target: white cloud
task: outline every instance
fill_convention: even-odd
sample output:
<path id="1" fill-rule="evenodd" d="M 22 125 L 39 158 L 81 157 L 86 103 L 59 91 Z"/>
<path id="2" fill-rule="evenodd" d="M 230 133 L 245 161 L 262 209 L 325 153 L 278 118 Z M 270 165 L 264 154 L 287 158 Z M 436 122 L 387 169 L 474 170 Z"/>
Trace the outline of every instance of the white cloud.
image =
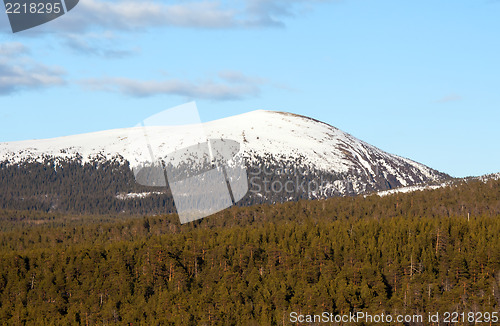
<path id="1" fill-rule="evenodd" d="M 130 96 L 139 97 L 144 97 L 158 95 L 172 95 L 183 96 L 188 98 L 222 100 L 237 100 L 260 95 L 260 88 L 261 80 L 257 78 L 247 77 L 241 74 L 241 79 L 237 81 L 219 80 L 215 79 L 201 82 L 184 81 L 176 79 L 160 80 L 151 80 L 141 81 L 128 78 L 98 78 L 88 79 L 81 81 L 82 86 L 89 90 L 108 91 L 119 92 Z"/>
<path id="2" fill-rule="evenodd" d="M 115 43 L 106 44 L 105 38 L 94 37 L 98 34 L 104 34 L 114 31 L 141 31 L 153 28 L 175 27 L 183 28 L 218 29 L 267 27 L 281 27 L 285 25 L 284 18 L 296 17 L 319 3 L 339 0 L 172 0 L 167 3 L 161 0 L 80 0 L 79 4 L 71 11 L 57 19 L 18 34 L 20 37 L 39 38 L 41 34 L 54 35 L 61 38 L 61 43 L 76 53 L 112 58 L 126 57 L 138 52 L 138 48 L 117 48 Z M 11 34 L 7 19 L 0 20 L 0 32 Z"/>
<path id="3" fill-rule="evenodd" d="M 29 51 L 25 46 L 19 43 L 5 43 L 0 46 L 0 95 L 7 95 L 19 91 L 30 89 L 36 89 L 65 84 L 64 76 L 65 74 L 64 70 L 59 67 L 45 65 L 35 61 L 28 57 Z"/>
<path id="4" fill-rule="evenodd" d="M 11 43 L 6 43 L 0 44 L 0 57 L 7 56 L 18 56 L 20 55 L 29 53 L 29 51 L 27 47 L 20 43 L 16 42 L 9 42 Z"/>
<path id="5" fill-rule="evenodd" d="M 60 68 L 51 67 L 35 63 L 28 65 L 13 65 L 9 62 L 0 59 L 0 95 L 7 95 L 19 91 L 29 89 L 34 89 L 66 84 L 63 77 L 64 73 Z"/>
<path id="6" fill-rule="evenodd" d="M 66 34 L 62 36 L 63 40 L 63 44 L 73 51 L 73 52 L 87 56 L 91 55 L 115 59 L 129 56 L 140 52 L 140 48 L 136 47 L 132 49 L 118 49 L 114 48 L 116 42 L 114 42 L 115 37 L 109 33 L 99 34 L 94 34 L 90 33 L 85 35 L 73 34 Z"/>
<path id="7" fill-rule="evenodd" d="M 276 26 L 280 26 L 284 25 L 283 20 L 284 17 L 296 17 L 298 13 L 303 13 L 308 10 L 311 9 L 312 5 L 332 1 L 330 0 L 246 0 L 246 10 L 249 16 L 253 17 L 254 23 L 259 25 Z"/>
<path id="8" fill-rule="evenodd" d="M 262 78 L 249 76 L 244 75 L 243 73 L 239 71 L 227 70 L 226 71 L 222 71 L 218 73 L 219 78 L 220 78 L 228 82 L 244 84 L 262 84 L 266 82 L 266 80 Z"/>
<path id="9" fill-rule="evenodd" d="M 241 0 L 225 1 L 207 0 L 185 1 L 175 1 L 169 4 L 156 0 L 144 0 L 140 1 L 126 0 L 109 1 L 99 0 L 81 0 L 75 9 L 50 24 L 57 24 L 59 30 L 82 31 L 99 28 L 122 30 L 136 30 L 153 27 L 162 27 L 207 28 L 211 29 L 265 26 L 284 26 L 283 17 L 296 17 L 297 12 L 303 12 L 315 4 L 335 0 Z"/>
<path id="10" fill-rule="evenodd" d="M 182 2 L 178 4 L 165 4 L 161 2 L 148 0 L 142 1 L 123 0 L 117 1 L 82 0 L 77 7 L 57 22 L 70 30 L 79 31 L 91 29 L 95 27 L 99 27 L 107 29 L 130 30 L 135 30 L 150 27 L 169 26 L 188 27 L 221 28 L 229 27 L 235 24 L 233 20 L 236 13 L 233 9 L 225 8 L 218 2 L 212 1 L 190 2 Z"/>

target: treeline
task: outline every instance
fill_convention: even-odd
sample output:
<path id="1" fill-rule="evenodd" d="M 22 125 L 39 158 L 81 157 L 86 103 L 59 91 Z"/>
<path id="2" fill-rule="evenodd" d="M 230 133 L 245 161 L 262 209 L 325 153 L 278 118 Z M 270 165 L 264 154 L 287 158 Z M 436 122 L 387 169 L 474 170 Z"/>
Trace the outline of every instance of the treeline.
<path id="1" fill-rule="evenodd" d="M 87 214 L 164 214 L 176 212 L 171 192 L 168 184 L 164 187 L 154 187 L 142 186 L 135 181 L 134 175 L 128 162 L 120 157 L 109 160 L 97 158 L 84 163 L 81 157 L 74 159 L 58 159 L 47 157 L 40 161 L 26 161 L 15 165 L 0 161 L 0 209 Z M 328 188 L 317 190 L 313 197 L 307 188 L 292 187 L 293 191 L 271 191 L 269 184 L 277 182 L 282 185 L 289 181 L 295 183 L 297 177 L 301 184 L 307 184 L 320 180 L 326 183 L 331 183 L 342 178 L 340 175 L 321 172 L 313 169 L 292 170 L 288 173 L 279 173 L 286 168 L 266 165 L 266 168 L 248 166 L 249 191 L 245 197 L 239 201 L 238 206 L 248 206 L 256 204 L 281 202 L 315 198 L 314 196 L 323 198 L 342 195 L 337 191 Z M 190 171 L 190 166 L 181 166 L 174 171 Z M 147 194 L 147 196 L 126 197 L 128 193 Z M 353 195 L 352 185 L 347 193 Z M 318 184 L 314 183 L 316 189 Z"/>
<path id="2" fill-rule="evenodd" d="M 11 164 L 7 162 L 0 162 L 0 209 L 37 211 L 44 212 L 60 212 L 74 214 L 166 214 L 176 212 L 172 195 L 168 184 L 164 187 L 150 187 L 142 186 L 137 183 L 127 161 L 118 156 L 110 161 L 100 156 L 84 163 L 81 157 L 69 159 L 46 157 L 41 161 L 25 161 L 18 164 Z M 374 176 L 369 176 L 353 171 L 346 173 L 331 173 L 318 170 L 313 167 L 308 167 L 300 162 L 287 162 L 285 157 L 277 161 L 271 157 L 256 157 L 252 163 L 247 162 L 249 192 L 238 203 L 239 207 L 267 203 L 271 204 L 308 199 L 329 198 L 389 189 L 402 185 L 393 177 L 385 178 L 381 172 Z M 128 193 L 150 194 L 146 196 L 126 197 Z M 189 166 L 181 166 L 180 171 L 190 171 Z M 198 197 L 193 201 L 198 203 Z M 415 172 L 407 171 L 411 175 Z M 416 181 L 420 179 L 414 175 Z M 443 174 L 442 178 L 448 177 Z"/>
<path id="3" fill-rule="evenodd" d="M 83 216 L 21 211 L 2 211 L 0 216 L 0 324 L 15 325 L 161 325 L 289 325 L 289 312 L 318 313 L 326 311 L 338 314 L 359 311 L 390 314 L 425 314 L 430 311 L 451 312 L 498 311 L 500 306 L 500 181 L 491 180 L 486 183 L 474 182 L 450 188 L 384 197 L 373 196 L 297 202 L 273 205 L 259 205 L 245 208 L 235 207 L 195 223 L 180 225 L 175 215 L 139 217 Z"/>
<path id="4" fill-rule="evenodd" d="M 125 200 L 117 198 L 118 194 L 134 192 L 159 192 L 158 188 L 141 186 L 135 182 L 134 176 L 127 161 L 119 157 L 112 160 L 96 159 L 89 162 L 83 163 L 81 158 L 68 160 L 49 158 L 45 158 L 43 162 L 25 162 L 14 165 L 4 162 L 0 163 L 0 208 L 6 209 L 54 212 L 97 214 L 119 213 L 136 214 L 164 214 L 174 212 L 173 200 L 168 188 L 160 189 L 162 193 L 156 193 L 144 198 L 132 198 Z"/>

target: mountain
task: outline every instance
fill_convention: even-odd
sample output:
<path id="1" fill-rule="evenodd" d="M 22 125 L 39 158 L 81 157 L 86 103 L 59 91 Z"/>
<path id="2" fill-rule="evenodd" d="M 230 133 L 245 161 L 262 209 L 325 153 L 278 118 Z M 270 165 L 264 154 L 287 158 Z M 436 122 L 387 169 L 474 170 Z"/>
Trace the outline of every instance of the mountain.
<path id="1" fill-rule="evenodd" d="M 309 199 L 362 194 L 441 181 L 449 178 L 449 176 L 406 158 L 387 153 L 332 126 L 314 119 L 289 113 L 259 110 L 203 124 L 202 128 L 208 139 L 228 139 L 237 141 L 240 145 L 240 156 L 245 160 L 249 178 L 249 192 L 241 203 L 250 204 L 265 202 L 280 202 L 305 198 Z M 148 145 L 138 139 L 145 139 L 142 127 L 131 128 L 111 130 L 51 139 L 0 143 L 0 167 L 3 171 L 1 195 L 10 192 L 12 199 L 32 196 L 43 197 L 44 193 L 39 191 L 26 192 L 26 188 L 37 188 L 34 184 L 27 185 L 32 179 L 43 185 L 62 185 L 64 181 L 54 181 L 64 175 L 71 185 L 73 194 L 78 192 L 73 185 L 80 182 L 77 176 L 82 176 L 81 172 L 69 173 L 60 167 L 66 164 L 76 171 L 79 165 L 87 169 L 86 182 L 105 184 L 115 182 L 115 186 L 106 186 L 105 192 L 118 200 L 135 200 L 158 195 L 158 189 L 141 188 L 134 184 L 132 170 L 149 159 Z M 148 128 L 148 142 L 154 145 L 154 157 L 165 162 L 177 148 L 192 144 L 200 132 L 200 127 L 187 128 L 158 126 Z M 16 175 L 31 174 L 21 171 L 35 168 L 39 172 L 32 178 L 16 179 Z M 61 188 L 56 195 L 49 195 L 52 208 L 65 191 Z M 11 188 L 13 183 L 21 184 L 22 191 Z M 85 186 L 87 190 L 96 193 L 89 184 Z M 44 182 L 40 173 L 48 173 Z M 90 180 L 88 174 L 100 176 Z M 9 191 L 3 186 L 10 183 Z"/>

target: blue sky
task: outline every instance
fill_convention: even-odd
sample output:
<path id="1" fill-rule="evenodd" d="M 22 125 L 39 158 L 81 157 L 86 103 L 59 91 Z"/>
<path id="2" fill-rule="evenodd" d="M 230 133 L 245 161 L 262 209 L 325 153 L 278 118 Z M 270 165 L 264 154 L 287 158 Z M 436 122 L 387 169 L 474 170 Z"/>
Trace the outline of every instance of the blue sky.
<path id="1" fill-rule="evenodd" d="M 395 1 L 337 0 L 291 0 L 175 1 L 81 0 L 78 6 L 62 17 L 32 30 L 12 34 L 5 13 L 0 13 L 0 141 L 37 139 L 132 126 L 149 115 L 195 99 L 202 118 L 206 121 L 259 109 L 286 111 L 309 116 L 324 121 L 384 150 L 415 160 L 454 176 L 478 175 L 500 171 L 500 109 L 500 37 L 500 1 L 487 0 Z"/>

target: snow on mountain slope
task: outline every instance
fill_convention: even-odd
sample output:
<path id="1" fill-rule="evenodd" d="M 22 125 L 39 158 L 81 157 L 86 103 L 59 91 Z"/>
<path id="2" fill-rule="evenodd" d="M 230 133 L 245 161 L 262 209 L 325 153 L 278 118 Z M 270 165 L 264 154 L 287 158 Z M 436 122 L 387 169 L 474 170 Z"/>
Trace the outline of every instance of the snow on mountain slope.
<path id="1" fill-rule="evenodd" d="M 441 178 L 440 174 L 422 164 L 394 155 L 385 152 L 354 137 L 332 126 L 314 119 L 288 113 L 268 111 L 255 111 L 250 113 L 213 122 L 206 124 L 212 138 L 224 137 L 241 141 L 245 151 L 250 158 L 255 154 L 262 157 L 270 153 L 277 157 L 289 160 L 300 160 L 305 164 L 324 171 L 347 172 L 355 170 L 364 172 L 368 175 L 375 175 L 386 172 L 391 173 L 404 185 L 412 184 L 422 180 L 416 180 L 411 174 L 403 175 L 403 169 L 407 168 L 430 180 L 437 180 Z"/>
<path id="2" fill-rule="evenodd" d="M 435 184 L 430 184 L 416 185 L 375 192 L 370 195 L 377 195 L 381 197 L 399 193 L 409 193 L 418 191 L 431 190 L 447 187 L 451 187 L 464 182 L 479 181 L 485 183 L 491 180 L 500 180 L 500 173 L 495 173 L 493 174 L 488 174 L 480 176 L 451 179 Z M 369 195 L 365 195 L 365 197 L 369 196 Z"/>
<path id="3" fill-rule="evenodd" d="M 411 160 L 387 153 L 352 136 L 330 125 L 313 119 L 289 113 L 260 110 L 202 124 L 208 138 L 222 138 L 235 140 L 240 143 L 242 154 L 250 163 L 273 165 L 294 164 L 320 171 L 345 175 L 351 181 L 356 194 L 369 190 L 381 190 L 441 180 L 447 176 L 424 165 Z M 139 140 L 144 138 L 143 130 L 139 128 L 126 128 L 50 139 L 0 143 L 0 160 L 14 164 L 24 161 L 40 161 L 43 157 L 70 158 L 80 157 L 84 162 L 97 157 L 101 159 L 110 159 L 119 155 L 129 162 L 132 167 L 151 159 L 147 144 Z M 174 127 L 148 127 L 148 139 L 154 150 L 155 157 L 164 158 L 174 150 L 193 144 L 197 138 L 196 128 Z"/>
<path id="4" fill-rule="evenodd" d="M 429 185 L 418 185 L 403 187 L 387 190 L 376 192 L 375 195 L 382 197 L 394 194 L 401 193 L 409 193 L 418 191 L 429 190 L 437 189 L 449 186 L 453 183 L 449 182 L 442 182 L 444 183 Z"/>

